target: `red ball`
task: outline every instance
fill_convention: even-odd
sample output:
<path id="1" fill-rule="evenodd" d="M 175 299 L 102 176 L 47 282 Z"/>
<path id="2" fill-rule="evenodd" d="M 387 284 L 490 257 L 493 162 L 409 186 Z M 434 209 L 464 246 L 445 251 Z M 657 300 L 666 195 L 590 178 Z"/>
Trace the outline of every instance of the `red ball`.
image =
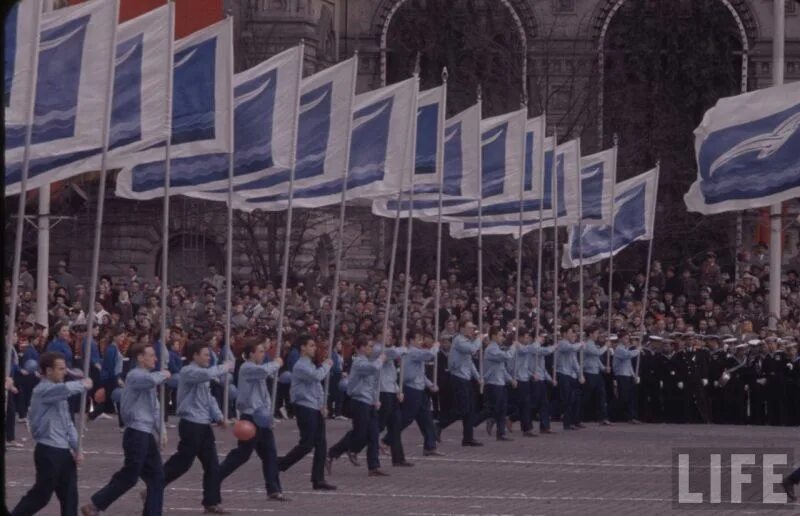
<path id="1" fill-rule="evenodd" d="M 239 420 L 234 424 L 233 431 L 234 436 L 240 441 L 248 441 L 254 438 L 256 434 L 256 428 L 254 424 L 248 421 L 244 420 Z"/>
<path id="2" fill-rule="evenodd" d="M 94 394 L 94 401 L 97 403 L 104 403 L 106 399 L 106 392 L 104 388 L 99 388 Z"/>

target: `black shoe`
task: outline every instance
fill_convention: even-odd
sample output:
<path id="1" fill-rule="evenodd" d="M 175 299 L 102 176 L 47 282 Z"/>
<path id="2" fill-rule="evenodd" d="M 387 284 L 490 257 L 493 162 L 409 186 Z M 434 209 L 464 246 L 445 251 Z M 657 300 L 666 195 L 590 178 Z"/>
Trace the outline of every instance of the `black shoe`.
<path id="1" fill-rule="evenodd" d="M 526 437 L 537 437 L 538 435 L 532 431 L 530 430 L 522 433 L 523 436 Z"/>
<path id="2" fill-rule="evenodd" d="M 434 450 L 423 450 L 423 456 L 445 456 L 445 454 L 436 450 L 437 449 L 432 449 Z"/>
<path id="3" fill-rule="evenodd" d="M 470 441 L 464 441 L 462 442 L 462 446 L 467 447 L 480 447 L 484 445 L 481 442 L 474 440 Z"/>
<path id="4" fill-rule="evenodd" d="M 600 423 L 601 426 L 613 426 L 613 425 L 610 421 L 606 419 L 601 422 Z"/>
<path id="5" fill-rule="evenodd" d="M 414 465 L 415 464 L 405 461 L 400 462 L 392 463 L 392 466 L 395 467 L 413 467 Z"/>
<path id="6" fill-rule="evenodd" d="M 382 477 L 386 477 L 390 475 L 380 469 L 373 469 L 368 471 L 368 476 L 372 477 L 376 477 L 378 476 Z"/>
<path id="7" fill-rule="evenodd" d="M 328 491 L 337 490 L 337 487 L 324 481 L 313 484 L 313 489 L 316 490 L 326 490 Z"/>
<path id="8" fill-rule="evenodd" d="M 356 466 L 360 466 L 360 461 L 359 463 L 358 457 L 356 453 L 351 452 L 347 451 L 347 456 L 352 465 Z"/>
<path id="9" fill-rule="evenodd" d="M 581 429 L 585 429 L 587 427 L 581 423 L 576 423 L 574 426 L 577 428 Z"/>
<path id="10" fill-rule="evenodd" d="M 556 432 L 548 428 L 549 429 L 544 429 L 539 431 L 540 435 L 549 434 L 555 434 Z"/>
<path id="11" fill-rule="evenodd" d="M 789 501 L 793 503 L 796 499 L 796 496 L 794 492 L 794 485 L 792 481 L 787 476 L 781 484 L 787 495 Z"/>
<path id="12" fill-rule="evenodd" d="M 291 499 L 285 496 L 281 493 L 275 493 L 268 495 L 268 501 L 287 502 Z"/>
<path id="13" fill-rule="evenodd" d="M 502 441 L 507 442 L 512 441 L 515 439 L 506 436 L 504 435 L 500 435 L 502 436 L 498 436 L 496 440 L 498 441 Z"/>

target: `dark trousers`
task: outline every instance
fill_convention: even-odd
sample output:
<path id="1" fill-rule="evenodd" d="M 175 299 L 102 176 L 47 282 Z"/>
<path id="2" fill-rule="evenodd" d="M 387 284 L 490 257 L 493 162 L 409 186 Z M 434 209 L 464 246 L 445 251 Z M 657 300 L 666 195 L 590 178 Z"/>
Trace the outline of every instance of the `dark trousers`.
<path id="1" fill-rule="evenodd" d="M 628 421 L 637 418 L 637 396 L 635 380 L 634 376 L 616 376 L 619 396 L 620 412 L 624 421 Z"/>
<path id="2" fill-rule="evenodd" d="M 277 387 L 274 413 L 275 417 L 280 418 L 284 417 L 279 413 L 280 408 L 285 408 L 288 417 L 293 417 L 294 413 L 294 408 L 290 401 L 290 383 L 285 383 L 279 382 Z"/>
<path id="3" fill-rule="evenodd" d="M 35 483 L 19 502 L 12 512 L 12 516 L 26 516 L 35 514 L 47 506 L 54 491 L 60 503 L 62 516 L 78 516 L 78 506 L 77 468 L 74 459 L 70 450 L 37 444 L 34 451 L 34 460 L 36 472 L 36 478 Z"/>
<path id="4" fill-rule="evenodd" d="M 324 468 L 327 448 L 325 422 L 320 411 L 300 405 L 295 405 L 294 410 L 300 434 L 300 442 L 282 458 L 278 462 L 280 471 L 286 471 L 313 450 L 314 452 L 311 479 L 312 483 L 316 484 L 324 481 Z"/>
<path id="5" fill-rule="evenodd" d="M 531 400 L 532 410 L 534 413 L 538 413 L 540 430 L 550 430 L 550 410 L 548 394 L 548 387 L 545 380 L 536 380 L 531 383 Z"/>
<path id="6" fill-rule="evenodd" d="M 118 417 L 118 424 L 121 429 L 123 426 L 119 412 L 116 408 L 114 403 L 112 400 L 112 394 L 116 389 L 120 388 L 116 378 L 108 380 L 106 380 L 101 384 L 105 391 L 105 401 L 102 403 L 96 404 L 94 409 L 87 415 L 90 420 L 94 420 L 102 414 L 104 413 L 109 414 L 113 414 L 116 410 Z"/>
<path id="7" fill-rule="evenodd" d="M 92 496 L 91 501 L 100 511 L 106 511 L 109 506 L 125 493 L 135 486 L 140 477 L 146 483 L 147 492 L 143 515 L 148 516 L 157 516 L 163 513 L 164 472 L 158 442 L 153 434 L 129 428 L 125 429 L 122 444 L 125 457 L 123 467 L 112 476 L 108 484 Z"/>
<path id="8" fill-rule="evenodd" d="M 494 420 L 496 425 L 496 435 L 498 438 L 504 436 L 506 431 L 506 425 L 505 421 L 508 405 L 508 397 L 507 390 L 505 385 L 499 386 L 500 385 L 485 384 L 486 402 L 482 411 L 476 416 L 473 426 L 477 426 L 481 423 L 490 418 Z"/>
<path id="9" fill-rule="evenodd" d="M 6 407 L 5 430 L 5 436 L 6 442 L 15 441 L 16 409 L 16 402 L 15 397 L 10 391 L 6 391 Z"/>
<path id="10" fill-rule="evenodd" d="M 237 447 L 231 450 L 221 464 L 219 469 L 220 483 L 241 466 L 247 462 L 255 450 L 262 463 L 262 472 L 265 482 L 266 490 L 269 495 L 282 492 L 279 476 L 276 444 L 272 429 L 256 426 L 256 434 L 254 438 L 247 441 L 238 441 Z M 242 414 L 241 419 L 254 423 L 252 415 Z"/>
<path id="11" fill-rule="evenodd" d="M 16 410 L 20 418 L 27 418 L 28 410 L 33 390 L 40 380 L 32 373 L 25 375 L 18 373 L 14 379 L 15 384 L 19 391 L 16 400 Z"/>
<path id="12" fill-rule="evenodd" d="M 399 433 L 402 433 L 412 422 L 416 422 L 423 436 L 425 450 L 432 450 L 436 449 L 436 435 L 432 415 L 430 408 L 430 399 L 425 391 L 404 386 L 403 391 L 404 400 L 401 406 L 402 418 Z"/>
<path id="13" fill-rule="evenodd" d="M 591 406 L 591 402 L 594 401 L 595 415 L 598 421 L 603 421 L 608 419 L 607 408 L 607 401 L 604 378 L 599 373 L 595 374 L 591 373 L 584 373 L 585 382 L 582 387 L 582 400 L 583 404 L 581 409 Z M 580 422 L 583 418 L 581 413 L 579 413 L 578 421 Z"/>
<path id="14" fill-rule="evenodd" d="M 221 501 L 219 467 L 214 433 L 210 424 L 200 424 L 181 419 L 178 426 L 179 441 L 176 453 L 169 458 L 164 465 L 165 486 L 187 472 L 196 458 L 200 460 L 204 471 L 203 476 L 203 493 L 202 506 L 217 506 Z"/>
<path id="15" fill-rule="evenodd" d="M 509 396 L 509 419 L 512 421 L 520 421 L 521 431 L 526 432 L 532 430 L 532 418 L 531 381 L 518 381 L 517 387 L 511 390 Z"/>
<path id="16" fill-rule="evenodd" d="M 578 423 L 578 408 L 580 403 L 579 392 L 579 387 L 578 380 L 568 375 L 561 373 L 557 373 L 557 381 L 559 389 L 559 396 L 560 400 L 562 425 L 565 429 L 569 428 Z"/>
<path id="17" fill-rule="evenodd" d="M 372 405 L 352 398 L 350 407 L 352 419 L 352 429 L 345 434 L 329 451 L 329 457 L 336 459 L 346 452 L 358 454 L 366 446 L 367 448 L 367 465 L 369 470 L 374 470 L 380 468 L 378 445 L 379 435 L 378 410 Z"/>
<path id="18" fill-rule="evenodd" d="M 796 484 L 800 484 L 800 468 L 796 468 L 788 477 L 791 482 L 796 485 Z"/>
<path id="19" fill-rule="evenodd" d="M 343 393 L 339 386 L 341 379 L 341 373 L 330 373 L 330 390 L 327 402 L 328 416 L 331 418 L 341 416 L 342 412 Z"/>
<path id="20" fill-rule="evenodd" d="M 453 392 L 453 410 L 439 422 L 440 429 L 444 429 L 457 420 L 461 420 L 463 428 L 462 443 L 474 441 L 473 423 L 474 415 L 474 395 L 471 380 L 466 380 L 455 376 L 451 376 Z"/>
<path id="21" fill-rule="evenodd" d="M 397 393 L 389 392 L 380 392 L 380 398 L 381 406 L 379 412 L 379 433 L 386 430 L 386 434 L 383 439 L 383 442 L 390 447 L 393 465 L 404 461 L 405 459 L 400 434 L 400 429 L 402 421 L 402 415 Z"/>

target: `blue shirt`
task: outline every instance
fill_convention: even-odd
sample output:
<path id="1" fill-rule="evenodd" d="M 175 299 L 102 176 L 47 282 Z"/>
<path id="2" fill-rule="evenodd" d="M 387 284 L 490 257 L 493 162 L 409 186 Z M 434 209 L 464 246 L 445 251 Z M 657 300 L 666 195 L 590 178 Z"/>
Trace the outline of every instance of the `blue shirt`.
<path id="1" fill-rule="evenodd" d="M 460 333 L 453 339 L 451 348 L 448 357 L 448 370 L 454 376 L 464 380 L 477 379 L 479 378 L 472 359 L 472 355 L 480 350 L 481 346 L 480 337 L 471 341 Z"/>
<path id="2" fill-rule="evenodd" d="M 604 368 L 601 358 L 604 353 L 608 349 L 606 345 L 599 347 L 593 340 L 588 340 L 584 349 L 584 358 L 583 371 L 588 374 L 599 374 Z"/>
<path id="3" fill-rule="evenodd" d="M 95 340 L 93 339 L 91 340 L 90 355 L 90 365 L 95 366 L 101 364 L 101 357 L 98 346 Z M 87 346 L 87 339 L 85 336 L 82 341 L 82 352 L 84 357 L 86 356 Z"/>
<path id="4" fill-rule="evenodd" d="M 121 378 L 123 367 L 123 358 L 118 349 L 116 343 L 112 343 L 106 348 L 102 363 L 101 376 L 101 381 L 108 381 Z"/>
<path id="5" fill-rule="evenodd" d="M 322 410 L 324 403 L 324 392 L 321 383 L 327 375 L 329 371 L 329 366 L 325 363 L 317 368 L 308 357 L 301 357 L 296 362 L 292 370 L 290 393 L 290 401 L 295 404 L 300 405 L 315 410 Z"/>
<path id="6" fill-rule="evenodd" d="M 511 374 L 517 381 L 526 382 L 531 379 L 531 363 L 534 357 L 534 344 L 529 344 L 527 345 L 521 345 L 511 352 L 513 356 L 510 362 L 509 367 Z"/>
<path id="7" fill-rule="evenodd" d="M 434 360 L 435 356 L 435 352 L 431 350 L 415 347 L 411 347 L 406 354 L 402 357 L 403 365 L 403 377 L 404 387 L 421 391 L 432 384 L 427 378 L 425 374 L 425 363 Z"/>
<path id="8" fill-rule="evenodd" d="M 375 358 L 382 353 L 385 355 L 386 359 L 381 369 L 380 376 L 380 381 L 379 388 L 380 392 L 397 393 L 399 389 L 397 381 L 398 376 L 396 364 L 395 360 L 403 356 L 408 351 L 406 347 L 394 347 L 386 348 L 380 343 L 373 344 L 373 357 Z"/>
<path id="9" fill-rule="evenodd" d="M 255 411 L 263 407 L 266 408 L 268 414 L 272 414 L 271 400 L 267 378 L 275 375 L 279 369 L 278 363 L 273 361 L 258 365 L 250 361 L 246 361 L 241 365 L 238 375 L 238 392 L 236 400 L 236 406 L 240 413 L 244 414 L 253 415 Z"/>
<path id="10" fill-rule="evenodd" d="M 625 376 L 627 377 L 635 375 L 632 365 L 632 358 L 639 356 L 639 349 L 635 349 L 631 350 L 626 347 L 625 344 L 620 342 L 614 350 L 613 363 L 614 374 L 617 376 Z"/>
<path id="11" fill-rule="evenodd" d="M 33 438 L 37 443 L 56 448 L 78 450 L 78 435 L 71 416 L 67 400 L 71 396 L 86 391 L 85 387 L 81 381 L 73 381 L 62 383 L 53 383 L 44 377 L 33 390 L 29 412 L 30 430 Z"/>
<path id="12" fill-rule="evenodd" d="M 531 362 L 531 374 L 539 379 L 536 381 L 543 381 L 552 379 L 546 367 L 546 362 L 545 357 L 553 353 L 554 351 L 554 347 L 544 347 L 537 343 L 533 345 L 533 359 Z"/>
<path id="13" fill-rule="evenodd" d="M 59 338 L 55 338 L 47 345 L 46 352 L 57 352 L 61 353 L 64 357 L 67 368 L 73 367 L 73 355 L 72 350 L 69 344 L 65 341 Z"/>
<path id="14" fill-rule="evenodd" d="M 567 340 L 563 340 L 558 343 L 555 360 L 557 360 L 556 367 L 557 374 L 563 374 L 571 377 L 577 379 L 580 373 L 580 369 L 577 354 L 581 347 L 581 343 L 571 343 Z"/>
<path id="15" fill-rule="evenodd" d="M 180 372 L 183 366 L 182 358 L 179 353 L 171 349 L 169 352 L 168 362 L 167 366 L 170 373 L 174 375 Z"/>
<path id="16" fill-rule="evenodd" d="M 130 371 L 126 377 L 125 386 L 122 390 L 120 405 L 120 413 L 122 421 L 125 427 L 147 433 L 159 434 L 161 428 L 160 407 L 156 387 L 166 380 L 166 375 L 160 371 L 152 372 L 139 366 Z"/>
<path id="17" fill-rule="evenodd" d="M 512 357 L 511 351 L 503 351 L 497 343 L 493 341 L 489 345 L 484 352 L 484 359 L 485 363 L 484 374 L 484 382 L 490 385 L 503 386 L 512 381 L 512 377 L 508 372 L 506 365 L 507 361 Z"/>
<path id="18" fill-rule="evenodd" d="M 209 381 L 226 374 L 226 369 L 223 365 L 203 368 L 193 362 L 182 368 L 178 383 L 177 398 L 178 405 L 176 413 L 178 417 L 194 423 L 205 424 L 222 420 L 223 416 L 216 400 L 211 394 Z"/>
<path id="19" fill-rule="evenodd" d="M 285 363 L 286 365 L 286 371 L 291 373 L 289 375 L 281 375 L 279 379 L 280 383 L 291 383 L 291 374 L 296 363 L 300 358 L 300 352 L 296 347 L 292 347 L 287 355 Z"/>
<path id="20" fill-rule="evenodd" d="M 356 355 L 351 364 L 347 388 L 348 395 L 353 399 L 368 404 L 374 404 L 378 402 L 379 398 L 379 390 L 378 390 L 380 370 L 382 369 L 382 364 L 378 359 L 372 360 L 364 356 Z"/>

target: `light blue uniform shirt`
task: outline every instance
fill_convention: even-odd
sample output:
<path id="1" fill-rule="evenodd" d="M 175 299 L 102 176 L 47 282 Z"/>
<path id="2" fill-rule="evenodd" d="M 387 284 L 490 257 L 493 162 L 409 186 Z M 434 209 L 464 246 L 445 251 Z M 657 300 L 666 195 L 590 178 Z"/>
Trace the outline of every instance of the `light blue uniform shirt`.
<path id="1" fill-rule="evenodd" d="M 376 359 L 371 360 L 365 356 L 357 355 L 353 360 L 351 364 L 347 392 L 351 399 L 355 400 L 368 404 L 376 404 L 379 400 L 379 391 L 378 389 L 379 377 L 382 366 L 381 362 Z"/>
<path id="2" fill-rule="evenodd" d="M 290 391 L 290 401 L 295 404 L 315 410 L 322 410 L 324 402 L 324 391 L 321 383 L 327 375 L 330 367 L 326 364 L 316 367 L 308 357 L 303 356 L 295 363 L 292 373 Z"/>
<path id="3" fill-rule="evenodd" d="M 584 358 L 583 371 L 588 374 L 599 374 L 604 368 L 601 358 L 604 353 L 608 349 L 606 345 L 599 347 L 593 340 L 588 340 L 584 349 Z"/>
<path id="4" fill-rule="evenodd" d="M 613 368 L 615 376 L 635 376 L 635 373 L 633 369 L 631 359 L 639 355 L 639 349 L 629 350 L 623 343 L 619 343 L 614 350 L 613 363 Z"/>
<path id="5" fill-rule="evenodd" d="M 559 374 L 564 374 L 573 378 L 577 379 L 580 373 L 580 369 L 577 354 L 581 347 L 580 343 L 571 343 L 567 340 L 563 340 L 558 343 L 555 359 L 557 360 L 556 371 Z"/>
<path id="6" fill-rule="evenodd" d="M 386 348 L 380 343 L 373 344 L 373 359 L 378 357 L 382 352 L 386 358 L 380 372 L 379 392 L 397 393 L 399 389 L 397 381 L 398 375 L 395 360 L 403 356 L 408 351 L 406 347 L 392 347 Z"/>
<path id="7" fill-rule="evenodd" d="M 484 353 L 485 366 L 484 371 L 484 380 L 485 384 L 500 386 L 504 386 L 513 380 L 506 367 L 506 363 L 512 356 L 512 351 L 503 351 L 496 342 L 491 342 L 487 347 Z"/>
<path id="8" fill-rule="evenodd" d="M 533 359 L 531 362 L 531 374 L 539 379 L 537 381 L 553 380 L 547 370 L 546 365 L 545 357 L 553 353 L 554 351 L 554 347 L 544 347 L 537 343 L 533 345 Z"/>
<path id="9" fill-rule="evenodd" d="M 414 347 L 411 347 L 403 357 L 403 373 L 404 387 L 421 391 L 432 384 L 425 374 L 425 363 L 434 360 L 435 354 L 432 350 Z"/>
<path id="10" fill-rule="evenodd" d="M 471 341 L 461 334 L 453 338 L 452 344 L 448 358 L 448 370 L 454 376 L 464 380 L 476 379 L 480 378 L 475 367 L 472 359 L 472 355 L 480 350 L 481 346 L 480 337 Z"/>
<path id="11" fill-rule="evenodd" d="M 258 365 L 250 361 L 245 361 L 240 367 L 238 375 L 236 406 L 238 410 L 241 414 L 253 415 L 256 410 L 265 407 L 268 414 L 272 414 L 271 400 L 267 378 L 275 375 L 280 368 L 277 362 L 273 361 L 268 362 Z"/>
<path id="12" fill-rule="evenodd" d="M 161 427 L 160 406 L 155 388 L 166 380 L 165 373 L 158 371 L 152 372 L 140 367 L 136 367 L 129 372 L 125 380 L 125 385 L 122 391 L 120 403 L 121 418 L 125 427 L 147 433 L 159 434 Z"/>
<path id="13" fill-rule="evenodd" d="M 29 413 L 30 430 L 33 438 L 37 443 L 57 448 L 77 450 L 78 444 L 78 434 L 71 417 L 67 399 L 72 396 L 86 390 L 84 385 L 79 381 L 73 381 L 62 383 L 54 383 L 44 378 L 33 388 Z"/>
<path id="14" fill-rule="evenodd" d="M 179 418 L 200 424 L 208 424 L 222 420 L 223 416 L 216 400 L 211 394 L 209 382 L 227 373 L 223 366 L 215 366 L 204 369 L 193 362 L 182 368 L 179 376 L 177 396 L 178 407 L 176 413 Z"/>
<path id="15" fill-rule="evenodd" d="M 527 345 L 521 345 L 514 351 L 512 351 L 513 356 L 509 363 L 509 368 L 512 375 L 520 382 L 525 382 L 530 381 L 531 377 L 532 362 L 534 358 L 534 344 L 529 344 Z"/>

